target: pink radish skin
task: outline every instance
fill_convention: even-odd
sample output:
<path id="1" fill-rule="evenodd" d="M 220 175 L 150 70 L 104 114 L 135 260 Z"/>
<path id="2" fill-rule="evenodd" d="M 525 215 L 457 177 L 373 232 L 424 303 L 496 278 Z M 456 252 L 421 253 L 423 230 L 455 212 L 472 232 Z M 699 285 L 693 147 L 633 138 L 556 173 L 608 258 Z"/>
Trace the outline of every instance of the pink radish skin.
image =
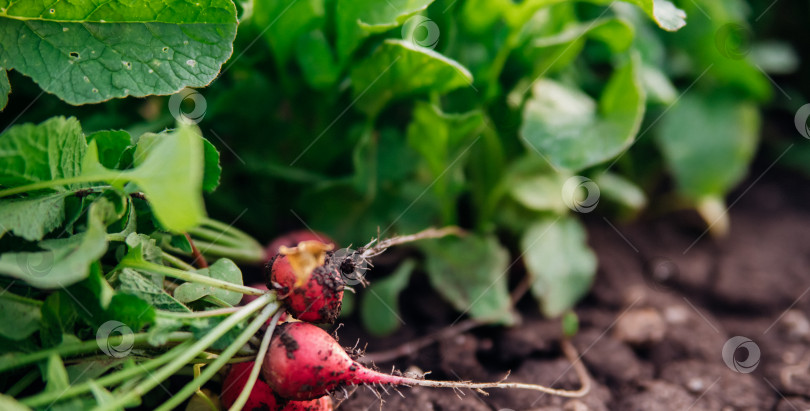
<path id="1" fill-rule="evenodd" d="M 249 411 L 333 411 L 331 398 L 327 396 L 312 401 L 292 401 L 279 399 L 265 382 L 261 380 L 257 380 L 242 410 Z M 220 399 L 226 410 L 232 406 L 246 384 L 253 366 L 254 362 L 233 363 L 223 385 L 223 390 Z"/>
<path id="2" fill-rule="evenodd" d="M 590 381 L 584 368 L 577 358 L 576 352 L 570 342 L 563 345 L 566 356 L 574 360 L 574 368 L 582 382 L 582 387 L 575 391 L 556 389 L 533 384 L 497 382 L 483 383 L 426 380 L 386 374 L 368 369 L 351 359 L 335 340 L 326 332 L 311 324 L 298 322 L 279 325 L 272 337 L 269 349 L 262 365 L 262 374 L 265 381 L 279 397 L 292 400 L 309 400 L 321 397 L 342 386 L 365 384 L 421 386 L 451 388 L 466 388 L 478 390 L 489 388 L 512 388 L 533 390 L 570 398 L 580 398 L 590 391 Z"/>
<path id="3" fill-rule="evenodd" d="M 271 260 L 267 266 L 266 273 L 268 282 L 267 286 L 276 290 L 287 311 L 296 318 L 302 321 L 317 323 L 333 323 L 337 318 L 340 312 L 345 284 L 337 268 L 328 263 L 313 270 L 307 282 L 300 286 L 295 285 L 297 278 L 289 261 L 289 256 L 279 254 Z"/>
<path id="4" fill-rule="evenodd" d="M 279 397 L 295 400 L 309 400 L 321 397 L 341 386 L 364 384 L 380 384 L 399 385 L 409 383 L 406 379 L 369 370 L 351 359 L 330 335 L 314 325 L 299 322 L 282 324 L 276 328 L 262 367 L 262 374 L 265 380 Z"/>

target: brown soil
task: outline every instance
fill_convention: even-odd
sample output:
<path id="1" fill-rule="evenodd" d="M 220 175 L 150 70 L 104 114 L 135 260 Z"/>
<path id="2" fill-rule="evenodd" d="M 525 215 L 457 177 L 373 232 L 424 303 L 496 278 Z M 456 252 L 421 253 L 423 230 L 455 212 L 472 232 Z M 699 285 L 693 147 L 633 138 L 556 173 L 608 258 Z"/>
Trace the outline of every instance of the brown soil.
<path id="1" fill-rule="evenodd" d="M 386 410 L 688 410 L 800 410 L 810 408 L 810 211 L 807 181 L 774 172 L 760 181 L 743 183 L 730 202 L 742 195 L 730 210 L 732 225 L 727 239 L 713 240 L 707 234 L 695 242 L 704 229 L 691 212 L 624 224 L 610 222 L 622 232 L 617 232 L 599 216 L 588 216 L 589 242 L 599 256 L 600 267 L 592 291 L 576 308 L 582 326 L 573 341 L 594 379 L 594 390 L 583 399 L 566 399 L 524 390 L 490 390 L 490 395 L 428 388 L 400 388 L 404 397 L 389 389 L 387 394 L 379 390 Z M 511 369 L 510 381 L 531 382 L 562 388 L 577 389 L 576 375 L 559 350 L 560 323 L 540 317 L 530 297 L 524 297 L 518 306 L 523 322 L 515 328 L 483 327 L 444 341 L 390 364 L 376 364 L 383 369 L 416 367 L 432 371 L 429 378 L 483 381 L 500 380 Z M 372 339 L 350 318 L 339 332 L 343 345 L 353 345 L 356 338 L 367 342 L 369 352 L 390 348 L 454 322 L 457 314 L 428 290 L 427 282 L 417 276 L 401 300 L 405 326 L 390 338 Z M 760 362 L 752 373 L 739 373 L 726 366 L 721 353 L 725 342 L 736 335 L 752 339 L 761 352 Z M 380 399 L 370 389 L 360 388 L 339 409 L 344 410 L 380 410 Z M 745 361 L 745 349 L 736 352 L 739 365 Z"/>

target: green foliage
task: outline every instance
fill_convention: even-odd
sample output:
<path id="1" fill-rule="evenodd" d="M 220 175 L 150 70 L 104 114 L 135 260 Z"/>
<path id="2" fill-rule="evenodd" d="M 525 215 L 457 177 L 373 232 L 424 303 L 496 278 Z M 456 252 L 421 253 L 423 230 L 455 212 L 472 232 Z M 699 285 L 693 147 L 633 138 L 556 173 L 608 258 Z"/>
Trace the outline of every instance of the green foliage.
<path id="1" fill-rule="evenodd" d="M 402 262 L 396 270 L 388 277 L 375 281 L 362 295 L 360 315 L 364 325 L 373 335 L 388 335 L 399 329 L 402 323 L 399 307 L 399 295 L 407 286 L 413 271 L 416 266 L 416 261 L 408 259 Z"/>
<path id="2" fill-rule="evenodd" d="M 97 4 L 90 2 L 48 4 L 41 2 L 14 3 L 10 0 L 2 0 L 0 4 L 0 41 L 4 46 L 0 51 L 0 68 L 7 70 L 14 69 L 30 77 L 44 89 L 71 104 L 96 103 L 114 98 L 174 93 L 184 87 L 204 87 L 218 74 L 220 66 L 230 57 L 237 24 L 235 5 L 229 0 L 211 0 L 197 5 L 180 0 L 164 1 L 153 0 L 135 3 L 117 0 Z M 0 94 L 4 103 L 8 94 L 7 80 L 0 80 Z"/>

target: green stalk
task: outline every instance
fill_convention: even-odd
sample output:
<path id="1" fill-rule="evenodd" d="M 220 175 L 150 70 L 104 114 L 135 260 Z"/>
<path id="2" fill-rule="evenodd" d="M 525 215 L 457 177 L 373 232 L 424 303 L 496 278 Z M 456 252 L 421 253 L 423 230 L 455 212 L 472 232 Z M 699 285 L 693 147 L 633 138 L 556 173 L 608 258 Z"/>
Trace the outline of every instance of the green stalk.
<path id="1" fill-rule="evenodd" d="M 246 328 L 237 338 L 233 343 L 226 348 L 214 362 L 205 367 L 201 374 L 183 387 L 180 391 L 176 393 L 166 402 L 156 409 L 156 411 L 170 411 L 182 404 L 188 397 L 192 395 L 220 369 L 261 327 L 274 312 L 278 311 L 278 305 L 268 305 Z"/>
<path id="2" fill-rule="evenodd" d="M 244 239 L 232 237 L 225 233 L 197 226 L 188 230 L 188 234 L 198 238 L 210 241 L 216 244 L 223 244 L 238 247 L 244 246 Z"/>
<path id="3" fill-rule="evenodd" d="M 261 296 L 244 307 L 239 311 L 227 318 L 194 344 L 175 358 L 168 364 L 154 373 L 147 379 L 141 382 L 129 391 L 117 397 L 111 402 L 95 407 L 93 411 L 111 411 L 119 409 L 132 402 L 137 400 L 186 365 L 200 353 L 214 343 L 232 328 L 275 299 L 274 295 L 269 293 Z M 272 305 L 273 309 L 278 309 L 278 303 Z M 242 347 L 238 346 L 233 350 L 235 351 Z"/>
<path id="4" fill-rule="evenodd" d="M 167 261 L 179 269 L 188 271 L 192 271 L 196 268 L 177 257 L 161 249 L 161 254 L 163 259 Z"/>
<path id="5" fill-rule="evenodd" d="M 171 350 L 156 358 L 147 361 L 130 368 L 126 368 L 99 378 L 75 385 L 71 386 L 64 391 L 58 391 L 45 392 L 20 400 L 21 403 L 30 407 L 38 407 L 50 404 L 57 401 L 65 400 L 90 391 L 93 382 L 100 386 L 111 386 L 130 379 L 159 367 L 175 358 L 188 348 L 193 343 L 189 340 L 175 347 Z"/>
<path id="6" fill-rule="evenodd" d="M 60 346 L 44 350 L 9 358 L 0 362 L 0 372 L 6 371 L 39 361 L 47 359 L 50 355 L 55 354 L 62 357 L 78 354 L 100 351 L 99 342 L 95 340 L 90 340 L 79 343 Z M 109 345 L 120 345 L 124 338 L 133 338 L 133 346 L 148 344 L 149 333 L 135 333 L 137 334 L 109 336 L 107 340 Z M 167 342 L 182 342 L 192 338 L 192 334 L 188 332 L 171 332 L 167 338 Z"/>
<path id="7" fill-rule="evenodd" d="M 203 255 L 218 257 L 225 257 L 244 262 L 252 263 L 261 262 L 265 259 L 265 251 L 260 247 L 256 248 L 248 248 L 242 247 L 238 248 L 229 246 L 225 246 L 200 240 L 195 240 L 195 243 Z"/>
<path id="8" fill-rule="evenodd" d="M 268 350 L 271 339 L 278 321 L 283 311 L 279 311 L 272 318 L 269 326 L 264 335 L 252 369 L 247 381 L 240 394 L 233 404 L 228 411 L 238 411 L 242 409 L 247 401 L 258 377 L 264 358 Z"/>
<path id="9" fill-rule="evenodd" d="M 67 178 L 43 181 L 16 187 L 0 190 L 0 198 L 31 191 L 64 186 L 66 185 L 80 183 L 88 183 L 92 182 L 103 181 L 105 176 L 95 175 L 89 176 L 79 176 Z"/>
<path id="10" fill-rule="evenodd" d="M 244 294 L 261 296 L 267 292 L 265 291 L 216 279 L 199 274 L 177 269 L 146 261 L 140 260 L 123 260 L 118 267 L 126 267 L 150 271 L 154 272 L 185 281 L 208 285 L 219 288 Z"/>
<path id="11" fill-rule="evenodd" d="M 241 309 L 241 307 L 228 307 L 224 308 L 203 311 L 187 312 L 180 312 L 161 310 L 156 310 L 157 315 L 165 318 L 180 319 L 191 319 L 211 317 L 233 314 Z"/>
<path id="12" fill-rule="evenodd" d="M 230 225 L 225 224 L 219 221 L 207 217 L 203 220 L 202 224 L 218 230 L 229 235 L 234 238 L 240 238 L 252 243 L 261 249 L 261 245 L 252 237 L 246 233 Z"/>

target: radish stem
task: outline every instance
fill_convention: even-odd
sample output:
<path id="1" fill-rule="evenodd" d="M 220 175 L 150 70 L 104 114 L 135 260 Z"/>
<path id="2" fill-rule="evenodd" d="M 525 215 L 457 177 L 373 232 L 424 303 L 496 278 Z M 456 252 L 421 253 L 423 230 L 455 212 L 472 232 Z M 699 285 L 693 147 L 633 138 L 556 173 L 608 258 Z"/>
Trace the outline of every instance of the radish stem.
<path id="1" fill-rule="evenodd" d="M 229 409 L 229 411 L 238 411 L 242 409 L 250 395 L 260 372 L 263 361 L 266 354 L 274 331 L 277 323 L 283 311 L 279 310 L 272 318 L 269 326 L 264 335 L 251 372 L 245 385 L 237 398 L 233 404 Z"/>
<path id="2" fill-rule="evenodd" d="M 192 395 L 222 367 L 226 364 L 229 359 L 234 356 L 239 349 L 255 334 L 278 309 L 278 305 L 267 305 L 262 311 L 246 328 L 217 358 L 214 362 L 210 363 L 200 375 L 187 384 L 178 392 L 174 394 L 171 398 L 155 410 L 158 411 L 168 411 L 173 409 L 183 403 L 188 397 Z"/>
<path id="3" fill-rule="evenodd" d="M 143 260 L 123 260 L 118 267 L 126 267 L 154 272 L 189 282 L 194 282 L 244 294 L 260 296 L 268 292 L 261 290 L 216 279 L 210 277 L 195 273 L 165 266 Z"/>

